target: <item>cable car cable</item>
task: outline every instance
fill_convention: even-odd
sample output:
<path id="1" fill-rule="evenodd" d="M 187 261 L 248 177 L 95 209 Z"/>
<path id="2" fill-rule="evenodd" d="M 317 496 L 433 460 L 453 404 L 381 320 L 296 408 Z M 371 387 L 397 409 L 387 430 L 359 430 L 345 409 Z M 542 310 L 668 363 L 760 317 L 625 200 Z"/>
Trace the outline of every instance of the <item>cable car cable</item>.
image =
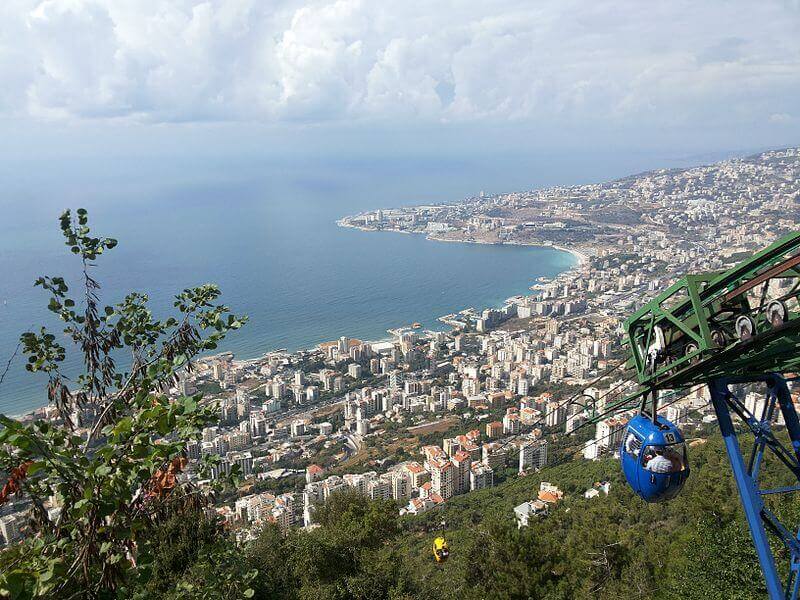
<path id="1" fill-rule="evenodd" d="M 553 409 L 546 413 L 530 426 L 533 429 L 545 423 L 548 417 L 564 407 L 569 405 L 575 400 L 585 394 L 585 391 L 604 379 L 610 374 L 614 372 L 624 365 L 626 361 L 621 361 L 587 384 L 578 392 L 560 403 Z M 612 391 L 633 380 L 632 376 L 631 378 L 624 380 L 609 390 L 602 396 L 595 401 L 597 402 L 607 397 Z M 500 449 L 504 448 L 518 439 L 523 434 L 516 434 L 500 444 Z"/>
<path id="2" fill-rule="evenodd" d="M 604 436 L 590 440 L 577 449 L 570 452 L 562 459 L 544 467 L 540 471 L 563 464 L 579 453 L 581 453 L 591 445 L 609 438 L 616 434 L 618 432 L 614 431 Z M 690 389 L 682 395 L 659 407 L 658 410 L 662 410 L 683 399 L 691 393 L 693 389 Z M 574 434 L 577 429 L 569 433 L 564 434 L 564 437 L 568 437 Z"/>
<path id="3" fill-rule="evenodd" d="M 617 413 L 632 409 L 634 407 L 613 406 L 594 418 L 586 421 L 575 428 L 572 433 L 590 425 L 595 424 L 607 417 Z M 691 387 L 687 393 L 680 397 L 682 398 L 689 394 L 694 387 Z M 674 402 L 669 402 L 671 403 L 661 406 L 664 407 L 668 406 Z M 680 388 L 684 390 L 688 388 Z"/>

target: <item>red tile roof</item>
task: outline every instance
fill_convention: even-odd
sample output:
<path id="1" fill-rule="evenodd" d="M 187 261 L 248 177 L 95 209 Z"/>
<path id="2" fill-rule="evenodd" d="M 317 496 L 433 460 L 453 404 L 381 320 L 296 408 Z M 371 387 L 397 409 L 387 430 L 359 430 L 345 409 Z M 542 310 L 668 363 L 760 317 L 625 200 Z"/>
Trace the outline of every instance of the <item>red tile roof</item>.
<path id="1" fill-rule="evenodd" d="M 469 453 L 462 450 L 460 450 L 455 453 L 454 459 L 460 462 L 462 462 L 470 459 L 470 457 Z"/>
<path id="2" fill-rule="evenodd" d="M 538 493 L 538 498 L 544 502 L 549 503 L 556 503 L 560 500 L 559 496 L 552 492 L 546 491 L 542 491 Z"/>

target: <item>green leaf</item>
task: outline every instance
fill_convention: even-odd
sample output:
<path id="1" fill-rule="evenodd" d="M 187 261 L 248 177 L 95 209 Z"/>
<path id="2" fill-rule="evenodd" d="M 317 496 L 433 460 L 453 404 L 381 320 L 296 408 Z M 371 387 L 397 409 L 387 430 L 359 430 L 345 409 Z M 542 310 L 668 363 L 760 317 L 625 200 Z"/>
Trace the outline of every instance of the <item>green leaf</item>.
<path id="1" fill-rule="evenodd" d="M 41 470 L 45 467 L 45 462 L 33 462 L 29 467 L 27 473 L 28 476 L 32 476 Z"/>
<path id="2" fill-rule="evenodd" d="M 95 469 L 95 475 L 100 477 L 104 477 L 110 474 L 114 470 L 108 465 L 101 465 Z"/>
<path id="3" fill-rule="evenodd" d="M 133 421 L 131 417 L 128 416 L 121 419 L 116 425 L 113 430 L 115 434 L 119 435 L 128 434 L 130 433 L 132 429 Z"/>

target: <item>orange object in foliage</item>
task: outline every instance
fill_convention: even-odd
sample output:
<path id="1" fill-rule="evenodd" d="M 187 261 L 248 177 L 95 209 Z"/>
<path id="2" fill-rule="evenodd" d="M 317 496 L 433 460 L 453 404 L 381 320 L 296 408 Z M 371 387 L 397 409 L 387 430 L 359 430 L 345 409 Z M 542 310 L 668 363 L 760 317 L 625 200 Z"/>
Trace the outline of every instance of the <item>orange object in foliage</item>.
<path id="1" fill-rule="evenodd" d="M 170 461 L 166 468 L 160 469 L 152 476 L 149 482 L 147 495 L 151 497 L 163 497 L 173 490 L 176 484 L 176 477 L 185 467 L 188 462 L 187 457 L 176 457 Z"/>
<path id="2" fill-rule="evenodd" d="M 8 480 L 4 486 L 0 490 L 0 505 L 4 504 L 12 494 L 19 492 L 21 488 L 21 482 L 26 478 L 28 470 L 32 463 L 32 461 L 26 461 L 18 467 L 12 469 Z"/>

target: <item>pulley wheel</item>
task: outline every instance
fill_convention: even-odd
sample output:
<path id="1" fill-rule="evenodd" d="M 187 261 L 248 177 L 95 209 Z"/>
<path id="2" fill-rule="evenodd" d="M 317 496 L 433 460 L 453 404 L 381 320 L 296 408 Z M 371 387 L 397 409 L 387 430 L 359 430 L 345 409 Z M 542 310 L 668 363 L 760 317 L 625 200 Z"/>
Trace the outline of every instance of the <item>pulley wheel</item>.
<path id="1" fill-rule="evenodd" d="M 727 344 L 726 335 L 722 330 L 718 329 L 711 330 L 711 339 L 715 345 L 721 348 L 725 347 Z"/>
<path id="2" fill-rule="evenodd" d="M 697 344 L 693 342 L 689 342 L 691 343 L 687 343 L 684 349 L 684 355 L 687 356 L 695 352 L 699 349 Z M 690 360 L 690 364 L 694 364 L 700 359 L 697 355 Z"/>
<path id="3" fill-rule="evenodd" d="M 648 349 L 648 354 L 652 354 L 658 356 L 666 349 L 666 343 L 664 331 L 660 326 L 656 325 L 653 327 L 652 334 L 651 343 Z"/>
<path id="4" fill-rule="evenodd" d="M 777 327 L 785 323 L 788 319 L 788 310 L 784 302 L 777 300 L 773 300 L 767 305 L 766 314 L 766 319 L 773 327 Z"/>
<path id="5" fill-rule="evenodd" d="M 747 315 L 741 315 L 736 319 L 735 326 L 736 334 L 739 340 L 745 341 L 751 338 L 755 335 L 756 329 L 755 323 L 751 317 Z"/>

